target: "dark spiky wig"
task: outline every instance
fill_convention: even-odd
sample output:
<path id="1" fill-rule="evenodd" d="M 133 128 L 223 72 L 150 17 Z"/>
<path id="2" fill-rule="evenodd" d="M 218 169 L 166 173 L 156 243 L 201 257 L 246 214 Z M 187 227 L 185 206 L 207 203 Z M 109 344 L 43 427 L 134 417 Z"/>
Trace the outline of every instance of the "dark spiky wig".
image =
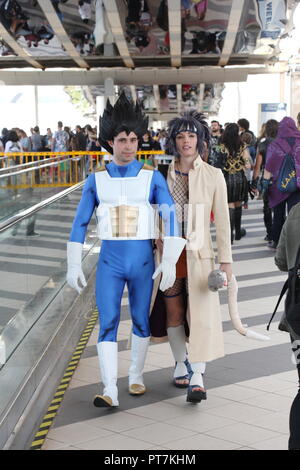
<path id="1" fill-rule="evenodd" d="M 179 157 L 179 155 L 176 146 L 176 135 L 181 132 L 192 132 L 197 134 L 197 147 L 199 155 L 203 155 L 204 149 L 204 142 L 206 142 L 208 150 L 210 149 L 210 133 L 208 125 L 203 114 L 199 113 L 195 110 L 190 111 L 182 113 L 180 116 L 173 119 L 168 122 L 168 133 L 166 145 L 166 150 L 170 155 L 174 155 L 175 157 Z"/>
<path id="2" fill-rule="evenodd" d="M 148 117 L 145 116 L 139 103 L 137 101 L 136 105 L 126 97 L 125 93 L 123 90 L 113 107 L 108 99 L 103 115 L 99 120 L 99 141 L 102 147 L 104 147 L 109 153 L 113 154 L 113 150 L 108 141 L 112 140 L 121 132 L 125 131 L 128 136 L 133 131 L 139 139 L 144 134 L 145 134 L 148 128 Z"/>

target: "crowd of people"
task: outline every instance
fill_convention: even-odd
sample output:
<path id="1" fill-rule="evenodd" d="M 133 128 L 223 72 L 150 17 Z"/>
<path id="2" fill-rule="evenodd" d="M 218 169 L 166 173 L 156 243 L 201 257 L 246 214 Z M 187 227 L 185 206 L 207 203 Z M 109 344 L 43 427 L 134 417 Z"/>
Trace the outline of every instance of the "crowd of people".
<path id="1" fill-rule="evenodd" d="M 54 132 L 49 128 L 47 128 L 46 134 L 41 134 L 39 126 L 31 127 L 29 135 L 22 129 L 18 128 L 13 128 L 9 130 L 3 127 L 0 139 L 0 151 L 7 153 L 12 152 L 49 152 L 86 151 L 97 151 L 101 150 L 97 137 L 97 130 L 88 124 L 83 127 L 77 125 L 74 130 L 67 126 L 63 126 L 62 122 L 58 120 L 57 128 Z"/>
<path id="2" fill-rule="evenodd" d="M 225 123 L 223 130 L 218 121 L 211 121 L 211 147 L 205 158 L 212 165 L 223 170 L 228 190 L 228 199 L 233 240 L 234 229 L 236 241 L 247 233 L 240 226 L 242 207 L 247 208 L 249 195 L 252 199 L 256 196 L 263 199 L 263 214 L 266 231 L 265 240 L 271 250 L 276 250 L 286 215 L 295 204 L 300 201 L 300 191 L 291 192 L 279 190 L 277 182 L 285 155 L 291 154 L 296 161 L 296 167 L 300 163 L 298 147 L 300 143 L 300 132 L 292 118 L 285 117 L 279 123 L 276 119 L 271 119 L 264 123 L 257 139 L 251 129 L 248 119 L 240 119 L 236 123 Z"/>
<path id="3" fill-rule="evenodd" d="M 270 250 L 276 250 L 280 235 L 286 216 L 286 209 L 290 210 L 293 205 L 298 202 L 298 194 L 280 193 L 273 181 L 272 175 L 277 177 L 280 169 L 280 163 L 284 152 L 293 152 L 293 148 L 297 149 L 297 145 L 300 140 L 300 132 L 291 118 L 286 118 L 279 123 L 275 119 L 271 119 L 264 123 L 258 136 L 255 136 L 247 119 L 241 118 L 235 123 L 225 123 L 223 127 L 216 119 L 211 121 L 209 133 L 206 138 L 203 159 L 212 166 L 222 170 L 227 186 L 228 203 L 231 226 L 231 241 L 239 240 L 246 235 L 246 231 L 241 225 L 242 211 L 248 209 L 248 199 L 257 197 L 263 200 L 263 217 L 266 230 L 265 240 Z M 42 135 L 38 126 L 31 128 L 29 136 L 23 129 L 15 128 L 10 130 L 3 128 L 0 139 L 0 151 L 7 153 L 14 152 L 40 152 L 99 151 L 103 150 L 97 136 L 97 129 L 88 124 L 83 127 L 77 125 L 74 130 L 59 121 L 55 132 L 48 128 L 46 134 Z M 139 139 L 138 150 L 150 152 L 141 156 L 142 161 L 157 168 L 158 164 L 155 153 L 162 150 L 168 155 L 167 140 L 168 134 L 166 128 L 154 130 L 152 126 Z M 278 150 L 276 143 L 280 141 L 282 148 Z M 289 147 L 284 147 L 286 138 Z M 87 161 L 87 172 L 89 169 L 89 161 Z M 20 157 L 17 163 L 23 163 Z M 275 148 L 273 143 L 275 139 Z"/>

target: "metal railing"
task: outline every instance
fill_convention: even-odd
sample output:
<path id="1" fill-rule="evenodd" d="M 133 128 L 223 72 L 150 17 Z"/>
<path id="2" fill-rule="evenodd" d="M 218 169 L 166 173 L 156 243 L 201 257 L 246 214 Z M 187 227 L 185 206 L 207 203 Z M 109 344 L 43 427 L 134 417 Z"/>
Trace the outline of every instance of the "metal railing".
<path id="1" fill-rule="evenodd" d="M 93 171 L 111 160 L 112 156 L 106 152 L 99 151 L 72 151 L 68 152 L 18 152 L 7 154 L 0 152 L 0 189 L 22 189 L 40 187 L 68 187 L 78 183 L 84 179 L 88 173 Z M 171 162 L 172 156 L 165 155 L 165 151 L 139 151 L 136 158 L 156 167 L 159 163 Z"/>

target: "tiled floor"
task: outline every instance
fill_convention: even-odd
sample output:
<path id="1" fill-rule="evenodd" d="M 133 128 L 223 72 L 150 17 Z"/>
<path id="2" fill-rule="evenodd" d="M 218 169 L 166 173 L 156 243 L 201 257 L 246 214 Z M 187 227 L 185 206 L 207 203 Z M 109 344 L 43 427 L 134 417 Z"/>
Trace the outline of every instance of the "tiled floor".
<path id="1" fill-rule="evenodd" d="M 150 345 L 144 376 L 148 392 L 142 397 L 130 397 L 127 392 L 127 378 L 129 363 L 129 353 L 127 342 L 131 323 L 128 319 L 127 298 L 123 299 L 123 319 L 119 331 L 119 392 L 120 408 L 112 410 L 95 408 L 92 403 L 94 394 L 100 391 L 100 375 L 96 352 L 97 330 L 96 326 L 42 449 L 103 449 L 107 450 L 136 449 L 228 450 L 233 449 L 287 449 L 289 409 L 297 390 L 297 374 L 292 362 L 288 335 L 277 330 L 280 312 L 269 333 L 265 329 L 286 275 L 277 272 L 273 259 L 274 254 L 267 249 L 263 238 L 265 234 L 262 221 L 261 202 L 251 203 L 249 211 L 244 211 L 243 224 L 247 231 L 247 236 L 234 244 L 234 270 L 239 283 L 239 309 L 244 322 L 256 331 L 269 334 L 271 339 L 268 343 L 246 339 L 233 330 L 226 309 L 224 291 L 220 295 L 221 301 L 226 354 L 223 358 L 208 364 L 205 379 L 208 399 L 197 406 L 185 401 L 185 392 L 172 386 L 173 359 L 168 344 Z"/>

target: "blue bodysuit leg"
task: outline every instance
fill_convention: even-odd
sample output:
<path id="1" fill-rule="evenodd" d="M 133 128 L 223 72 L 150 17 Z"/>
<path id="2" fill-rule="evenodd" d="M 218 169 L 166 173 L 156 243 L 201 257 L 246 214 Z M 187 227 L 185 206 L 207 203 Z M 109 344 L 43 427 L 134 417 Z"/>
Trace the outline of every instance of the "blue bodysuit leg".
<path id="1" fill-rule="evenodd" d="M 133 333 L 138 336 L 143 337 L 150 337 L 149 316 L 150 304 L 153 284 L 152 277 L 154 270 L 154 263 L 152 245 L 151 240 L 129 241 L 103 241 L 102 245 L 97 269 L 96 284 L 96 300 L 99 313 L 100 326 L 99 337 L 98 341 L 117 341 L 117 334 L 120 318 L 120 312 L 121 300 L 126 281 L 127 282 L 131 315 L 133 324 Z"/>

